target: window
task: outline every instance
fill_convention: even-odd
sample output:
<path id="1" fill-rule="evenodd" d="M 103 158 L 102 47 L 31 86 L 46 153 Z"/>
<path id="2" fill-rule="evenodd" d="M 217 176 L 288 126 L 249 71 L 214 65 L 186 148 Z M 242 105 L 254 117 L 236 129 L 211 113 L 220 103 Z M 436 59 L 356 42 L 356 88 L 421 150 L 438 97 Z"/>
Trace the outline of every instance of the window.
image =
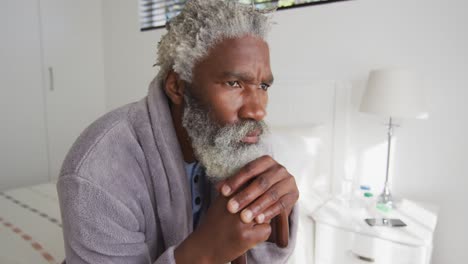
<path id="1" fill-rule="evenodd" d="M 140 0 L 140 27 L 142 31 L 145 30 L 164 27 L 167 21 L 168 21 L 175 16 L 181 11 L 186 0 Z"/>
<path id="2" fill-rule="evenodd" d="M 142 31 L 164 27 L 167 22 L 175 16 L 182 10 L 183 6 L 187 0 L 140 0 L 140 27 Z M 279 10 L 308 5 L 322 4 L 341 1 L 346 1 L 344 0 L 238 0 L 239 2 L 249 4 L 253 1 L 256 7 L 260 9 L 277 7 Z"/>

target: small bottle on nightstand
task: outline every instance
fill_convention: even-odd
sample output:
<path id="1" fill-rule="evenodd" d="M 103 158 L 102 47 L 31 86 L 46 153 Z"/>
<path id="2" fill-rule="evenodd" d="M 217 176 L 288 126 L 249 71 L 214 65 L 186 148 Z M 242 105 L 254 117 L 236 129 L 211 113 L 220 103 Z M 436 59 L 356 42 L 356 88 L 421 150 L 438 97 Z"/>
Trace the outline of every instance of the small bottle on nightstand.
<path id="1" fill-rule="evenodd" d="M 377 209 L 377 201 L 372 192 L 365 192 L 364 195 L 365 203 L 365 207 L 368 212 L 369 216 L 373 218 L 377 218 L 381 215 L 380 214 Z"/>
<path id="2" fill-rule="evenodd" d="M 373 198 L 373 194 L 370 192 L 371 190 L 370 186 L 364 185 L 360 185 L 358 189 L 354 192 L 352 199 L 351 197 L 350 207 L 353 209 L 365 209 L 369 207 L 371 202 L 373 201 L 372 196 Z"/>

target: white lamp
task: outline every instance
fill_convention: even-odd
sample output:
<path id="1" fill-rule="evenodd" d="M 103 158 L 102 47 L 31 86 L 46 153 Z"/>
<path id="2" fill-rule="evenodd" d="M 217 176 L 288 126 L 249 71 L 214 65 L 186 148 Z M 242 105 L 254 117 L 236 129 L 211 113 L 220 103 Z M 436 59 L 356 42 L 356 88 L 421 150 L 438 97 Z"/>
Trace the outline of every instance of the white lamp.
<path id="1" fill-rule="evenodd" d="M 387 160 L 385 185 L 378 202 L 386 205 L 390 208 L 394 206 L 389 184 L 390 151 L 393 132 L 394 127 L 393 118 L 411 118 L 426 119 L 428 116 L 426 109 L 425 97 L 422 89 L 416 77 L 412 72 L 402 69 L 380 69 L 371 71 L 369 77 L 365 93 L 364 93 L 360 108 L 360 111 L 375 114 L 389 118 L 388 134 Z"/>

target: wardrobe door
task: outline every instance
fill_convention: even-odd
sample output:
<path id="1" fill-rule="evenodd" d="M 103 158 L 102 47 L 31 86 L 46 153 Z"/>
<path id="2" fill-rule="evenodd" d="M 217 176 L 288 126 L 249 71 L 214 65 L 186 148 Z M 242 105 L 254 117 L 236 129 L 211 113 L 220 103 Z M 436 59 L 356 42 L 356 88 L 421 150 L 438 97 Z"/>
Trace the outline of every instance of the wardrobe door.
<path id="1" fill-rule="evenodd" d="M 0 190 L 48 181 L 47 151 L 43 87 L 41 67 L 40 32 L 39 27 L 38 0 L 1 0 L 0 5 L 0 92 Z"/>
<path id="2" fill-rule="evenodd" d="M 93 121 L 105 112 L 105 92 L 102 39 L 102 1 L 90 0 L 40 0 L 40 6 L 44 54 L 44 73 L 47 89 L 46 98 L 51 177 L 56 178 L 59 174 L 63 159 L 73 143 L 82 131 Z"/>

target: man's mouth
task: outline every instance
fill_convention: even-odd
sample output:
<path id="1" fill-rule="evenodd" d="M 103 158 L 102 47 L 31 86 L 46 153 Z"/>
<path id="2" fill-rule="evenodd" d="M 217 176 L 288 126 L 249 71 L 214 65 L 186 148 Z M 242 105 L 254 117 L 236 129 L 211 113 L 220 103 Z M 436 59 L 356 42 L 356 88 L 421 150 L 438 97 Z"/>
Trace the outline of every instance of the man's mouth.
<path id="1" fill-rule="evenodd" d="M 257 129 L 253 131 L 248 133 L 245 137 L 240 140 L 244 143 L 253 144 L 254 144 L 258 142 L 259 141 L 259 137 L 261 133 L 261 130 L 259 129 Z"/>

